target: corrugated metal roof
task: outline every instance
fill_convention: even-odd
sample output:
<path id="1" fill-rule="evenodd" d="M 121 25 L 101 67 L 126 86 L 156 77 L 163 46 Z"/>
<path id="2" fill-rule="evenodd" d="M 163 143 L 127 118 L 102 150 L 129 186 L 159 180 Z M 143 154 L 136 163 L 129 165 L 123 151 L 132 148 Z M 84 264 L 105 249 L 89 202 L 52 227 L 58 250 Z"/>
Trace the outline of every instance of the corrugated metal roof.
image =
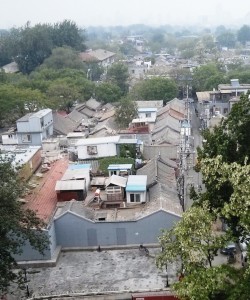
<path id="1" fill-rule="evenodd" d="M 71 180 L 80 179 L 84 179 L 90 176 L 89 173 L 89 169 L 67 169 L 62 177 L 61 181 L 62 180 L 64 181 Z"/>
<path id="2" fill-rule="evenodd" d="M 108 170 L 131 170 L 132 168 L 132 164 L 111 164 L 108 166 Z"/>
<path id="3" fill-rule="evenodd" d="M 64 191 L 69 190 L 67 191 L 74 190 L 84 190 L 85 186 L 85 180 L 61 180 L 56 182 L 55 191 Z"/>
<path id="4" fill-rule="evenodd" d="M 126 187 L 127 179 L 128 178 L 116 175 L 112 175 L 111 177 L 106 180 L 106 187 L 110 185 L 111 184 L 118 185 L 116 186 Z"/>
<path id="5" fill-rule="evenodd" d="M 128 192 L 135 191 L 146 191 L 147 180 L 147 176 L 145 175 L 129 175 L 127 183 L 126 191 L 130 191 Z"/>
<path id="6" fill-rule="evenodd" d="M 89 169 L 90 171 L 91 167 L 91 164 L 69 164 L 69 165 L 68 169 L 72 170 L 83 169 Z"/>

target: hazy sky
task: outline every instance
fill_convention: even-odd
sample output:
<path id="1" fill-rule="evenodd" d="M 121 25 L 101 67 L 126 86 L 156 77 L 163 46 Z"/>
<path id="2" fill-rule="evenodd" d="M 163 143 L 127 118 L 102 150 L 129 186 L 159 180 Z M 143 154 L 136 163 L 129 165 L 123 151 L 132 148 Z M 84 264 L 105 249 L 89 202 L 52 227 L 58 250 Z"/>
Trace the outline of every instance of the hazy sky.
<path id="1" fill-rule="evenodd" d="M 250 7 L 249 0 L 166 0 L 0 0 L 0 28 L 18 27 L 24 25 L 27 21 L 31 21 L 31 25 L 38 23 L 54 23 L 65 19 L 69 19 L 76 22 L 79 27 L 83 27 L 101 25 L 105 26 L 110 25 L 125 25 L 142 23 L 150 25 L 162 25 L 166 24 L 175 25 L 188 25 L 201 24 L 205 26 L 225 24 L 225 25 L 232 24 L 250 24 Z"/>

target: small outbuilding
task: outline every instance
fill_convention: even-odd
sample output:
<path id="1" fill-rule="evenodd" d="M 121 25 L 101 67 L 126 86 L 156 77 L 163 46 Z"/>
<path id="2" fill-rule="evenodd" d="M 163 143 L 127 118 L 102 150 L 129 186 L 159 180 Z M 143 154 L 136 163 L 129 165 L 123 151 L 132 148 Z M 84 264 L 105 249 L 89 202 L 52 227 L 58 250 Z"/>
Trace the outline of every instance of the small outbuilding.
<path id="1" fill-rule="evenodd" d="M 147 175 L 130 175 L 128 178 L 126 189 L 126 196 L 127 202 L 128 204 L 133 203 L 145 203 L 146 201 L 147 179 Z"/>

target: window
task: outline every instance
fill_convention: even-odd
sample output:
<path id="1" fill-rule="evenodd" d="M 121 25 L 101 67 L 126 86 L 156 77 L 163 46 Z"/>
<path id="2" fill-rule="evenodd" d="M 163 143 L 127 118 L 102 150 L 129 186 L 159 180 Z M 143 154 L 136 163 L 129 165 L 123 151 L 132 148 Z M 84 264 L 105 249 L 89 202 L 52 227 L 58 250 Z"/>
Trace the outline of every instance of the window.
<path id="1" fill-rule="evenodd" d="M 93 155 L 98 154 L 97 150 L 97 146 L 87 146 L 87 152 L 89 155 Z"/>
<path id="2" fill-rule="evenodd" d="M 151 117 L 151 113 L 146 113 L 146 118 L 150 118 Z"/>
<path id="3" fill-rule="evenodd" d="M 140 194 L 130 194 L 130 202 L 140 202 Z"/>
<path id="4" fill-rule="evenodd" d="M 22 142 L 25 143 L 30 143 L 31 141 L 31 135 L 29 134 L 23 134 L 22 137 Z"/>

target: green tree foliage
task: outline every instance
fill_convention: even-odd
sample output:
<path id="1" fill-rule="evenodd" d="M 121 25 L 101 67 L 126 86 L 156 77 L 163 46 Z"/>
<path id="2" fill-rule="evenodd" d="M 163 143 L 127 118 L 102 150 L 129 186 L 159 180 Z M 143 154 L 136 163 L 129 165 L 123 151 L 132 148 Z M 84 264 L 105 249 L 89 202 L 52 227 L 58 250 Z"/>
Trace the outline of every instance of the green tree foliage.
<path id="1" fill-rule="evenodd" d="M 38 66 L 43 63 L 44 59 L 50 56 L 53 47 L 53 43 L 51 35 L 52 28 L 48 25 L 39 24 L 31 28 L 28 22 L 25 27 L 20 30 L 20 36 L 17 46 L 16 44 L 17 50 L 15 60 L 18 64 L 20 71 L 25 74 L 28 74 L 32 71 Z"/>
<path id="2" fill-rule="evenodd" d="M 230 30 L 226 30 L 228 31 L 223 32 L 217 36 L 217 40 L 220 46 L 223 47 L 233 48 L 235 45 L 236 41 L 236 37 L 234 33 L 233 34 Z"/>
<path id="3" fill-rule="evenodd" d="M 215 206 L 216 200 L 219 200 L 223 192 L 228 196 L 221 204 L 220 210 L 218 211 L 221 217 L 228 221 L 228 225 L 231 225 L 234 234 L 238 237 L 237 234 L 242 232 L 249 234 L 250 228 L 250 208 L 249 204 L 250 198 L 250 164 L 246 165 L 241 165 L 235 162 L 231 163 L 223 162 L 222 156 L 218 156 L 215 158 L 209 158 L 202 160 L 201 169 L 203 175 L 203 179 L 208 191 L 204 194 L 210 201 L 210 205 Z M 213 199 L 209 196 L 213 193 Z M 225 191 L 228 187 L 229 192 Z M 247 163 L 246 159 L 245 163 Z"/>
<path id="4" fill-rule="evenodd" d="M 84 37 L 84 31 L 79 29 L 75 22 L 69 20 L 65 20 L 62 22 L 54 24 L 53 29 L 53 43 L 55 47 L 59 47 L 68 46 L 76 50 L 83 51 L 87 48 L 86 47 L 84 43 L 85 38 Z"/>
<path id="5" fill-rule="evenodd" d="M 109 81 L 112 83 L 117 85 L 120 89 L 122 93 L 122 95 L 125 95 L 128 91 L 128 77 L 129 79 L 128 67 L 125 65 L 121 63 L 115 63 L 109 68 L 108 68 L 106 77 L 107 79 L 107 81 Z"/>
<path id="6" fill-rule="evenodd" d="M 51 103 L 51 107 L 53 107 L 60 110 L 65 110 L 68 114 L 73 106 L 74 102 L 78 100 L 80 96 L 80 93 L 78 89 L 74 85 L 69 83 L 66 79 L 60 79 L 53 81 L 53 82 L 49 87 L 47 93 L 48 99 L 49 99 Z"/>
<path id="7" fill-rule="evenodd" d="M 9 31 L 5 32 L 5 33 L 0 35 L 0 66 L 4 66 L 4 65 L 9 63 L 13 61 L 13 57 L 17 56 L 16 55 L 17 45 L 20 33 L 20 29 L 16 29 L 14 28 Z"/>
<path id="8" fill-rule="evenodd" d="M 202 201 L 205 199 L 209 201 L 211 207 L 219 209 L 220 214 L 226 221 L 233 231 L 236 236 L 240 233 L 241 229 L 239 216 L 235 214 L 227 214 L 223 213 L 224 206 L 229 205 L 235 188 L 233 184 L 235 179 L 231 180 L 229 176 L 225 172 L 221 165 L 223 163 L 229 164 L 233 177 L 237 174 L 233 171 L 234 163 L 241 165 L 249 164 L 248 160 L 245 160 L 250 157 L 250 143 L 249 139 L 250 123 L 250 103 L 247 95 L 242 95 L 240 101 L 234 105 L 227 119 L 223 119 L 220 125 L 212 131 L 204 130 L 203 137 L 206 142 L 205 142 L 202 149 L 198 149 L 198 159 L 201 163 L 202 168 L 203 180 L 207 190 L 200 200 Z M 210 164 L 205 159 L 215 159 L 218 155 L 220 159 L 215 161 L 213 165 L 207 170 L 202 162 L 205 161 L 207 166 Z M 242 181 L 244 181 L 244 177 L 242 177 Z"/>
<path id="9" fill-rule="evenodd" d="M 105 82 L 98 84 L 95 89 L 95 98 L 99 101 L 106 103 L 117 102 L 120 100 L 122 94 L 120 88 L 116 85 L 108 82 Z"/>
<path id="10" fill-rule="evenodd" d="M 158 267 L 163 268 L 166 264 L 180 261 L 179 273 L 184 273 L 184 278 L 179 282 L 174 284 L 173 288 L 181 299 L 186 297 L 189 299 L 213 299 L 210 297 L 218 292 L 226 291 L 229 285 L 227 276 L 231 276 L 236 272 L 230 270 L 233 268 L 217 267 L 213 266 L 213 260 L 218 251 L 225 243 L 227 236 L 219 234 L 213 230 L 213 224 L 216 218 L 216 212 L 209 211 L 207 203 L 203 203 L 202 206 L 194 206 L 184 213 L 181 220 L 175 225 L 173 229 L 163 231 L 163 233 L 159 238 L 162 251 L 157 258 L 157 263 Z"/>
<path id="11" fill-rule="evenodd" d="M 7 292 L 9 285 L 13 282 L 20 283 L 21 278 L 20 275 L 13 270 L 17 265 L 14 256 L 22 253 L 22 247 L 28 240 L 31 245 L 41 253 L 44 253 L 48 245 L 48 240 L 42 231 L 44 224 L 40 219 L 38 219 L 33 211 L 24 209 L 17 200 L 21 196 L 23 189 L 21 182 L 19 181 L 17 173 L 12 169 L 11 160 L 7 160 L 0 159 L 0 179 L 1 183 L 0 196 L 0 270 L 0 294 Z"/>
<path id="12" fill-rule="evenodd" d="M 89 63 L 85 63 L 85 66 L 86 74 L 88 74 L 88 79 L 94 81 L 99 81 L 101 77 L 101 76 L 104 72 L 104 67 L 101 66 L 97 63 L 99 62 L 87 62 Z"/>
<path id="13" fill-rule="evenodd" d="M 46 106 L 46 100 L 42 93 L 37 90 L 33 90 L 29 88 L 20 88 L 16 86 L 9 84 L 0 84 L 0 126 L 11 124 L 17 120 L 20 117 L 29 112 L 36 111 Z"/>
<path id="14" fill-rule="evenodd" d="M 86 75 L 85 71 L 81 70 L 71 69 L 61 69 L 55 70 L 53 69 L 43 68 L 35 71 L 30 74 L 28 81 L 20 83 L 25 85 L 34 89 L 38 89 L 45 94 L 48 95 L 47 93 L 50 87 L 50 86 L 54 84 L 53 82 L 64 81 L 64 86 L 74 87 L 74 88 L 79 94 L 78 100 L 81 101 L 87 100 L 93 95 L 95 86 L 94 83 L 86 79 Z"/>
<path id="15" fill-rule="evenodd" d="M 212 131 L 207 130 L 203 132 L 203 138 L 207 142 L 203 143 L 203 148 L 199 150 L 199 159 L 206 158 L 214 158 L 219 155 L 223 156 L 223 161 L 231 163 L 233 162 L 237 162 L 243 165 L 245 161 L 245 157 L 250 157 L 250 141 L 248 137 L 250 129 L 250 102 L 247 95 L 241 95 L 239 102 L 234 104 L 230 113 L 227 119 L 223 119 L 220 125 Z"/>
<path id="16" fill-rule="evenodd" d="M 172 80 L 166 78 L 158 77 L 153 77 L 155 78 L 148 79 L 141 81 L 134 86 L 131 92 L 131 96 L 136 100 L 164 100 L 165 103 L 172 99 L 176 97 L 178 92 L 178 88 L 175 82 Z"/>
<path id="17" fill-rule="evenodd" d="M 212 262 L 218 250 L 225 243 L 224 236 L 221 236 L 214 232 L 212 228 L 216 215 L 208 210 L 208 205 L 204 202 L 202 206 L 195 206 L 191 208 L 185 213 L 183 215 L 182 219 L 175 225 L 173 229 L 168 230 L 164 230 L 162 236 L 159 237 L 160 244 L 163 250 L 161 254 L 158 257 L 158 266 L 163 267 L 166 262 L 172 262 L 181 260 L 182 266 L 188 273 L 199 267 L 205 268 L 208 264 L 212 268 Z"/>
<path id="18" fill-rule="evenodd" d="M 220 84 L 223 79 L 224 74 L 219 70 L 217 65 L 213 63 L 208 64 L 195 69 L 193 75 L 193 86 L 196 92 L 197 91 L 212 90 L 213 88 L 217 88 L 218 87 L 213 84 L 217 84 L 220 77 Z"/>
<path id="19" fill-rule="evenodd" d="M 239 82 L 243 84 L 250 84 L 250 70 L 248 69 L 244 69 L 239 67 L 239 69 L 233 70 L 228 73 L 228 77 L 231 78 L 235 78 L 239 79 Z"/>
<path id="20" fill-rule="evenodd" d="M 119 105 L 116 110 L 115 119 L 115 121 L 119 127 L 119 128 L 123 129 L 128 127 L 130 122 L 138 115 L 137 111 L 137 107 L 136 102 L 127 97 L 120 99 Z"/>
<path id="21" fill-rule="evenodd" d="M 31 73 L 34 69 L 42 64 L 44 60 L 50 56 L 53 48 L 67 46 L 77 50 L 84 50 L 85 48 L 84 41 L 85 39 L 83 34 L 74 22 L 66 20 L 64 21 L 53 25 L 47 24 L 38 24 L 33 27 L 28 23 L 23 27 L 17 29 L 13 29 L 4 37 L 0 38 L 0 52 L 3 56 L 3 62 L 0 61 L 0 65 L 9 62 L 13 59 L 18 63 L 19 69 L 22 73 L 27 74 Z"/>
<path id="22" fill-rule="evenodd" d="M 47 58 L 46 58 L 41 66 L 41 67 L 46 68 L 51 68 L 55 70 L 60 69 L 84 69 L 84 65 L 82 61 L 81 61 L 77 52 L 71 48 L 67 47 L 60 47 L 52 50 L 52 54 Z"/>
<path id="23" fill-rule="evenodd" d="M 246 25 L 243 25 L 239 30 L 237 33 L 237 37 L 238 41 L 242 43 L 244 46 L 247 41 L 250 41 L 250 26 Z"/>

